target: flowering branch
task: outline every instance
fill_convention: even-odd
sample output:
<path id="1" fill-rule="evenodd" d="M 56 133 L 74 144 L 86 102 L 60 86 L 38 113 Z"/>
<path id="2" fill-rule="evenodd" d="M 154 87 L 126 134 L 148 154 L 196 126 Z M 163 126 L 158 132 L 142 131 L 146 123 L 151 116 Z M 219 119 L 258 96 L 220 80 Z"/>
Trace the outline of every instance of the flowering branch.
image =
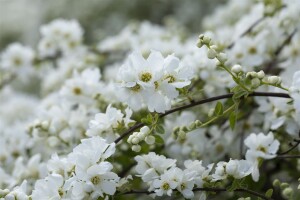
<path id="1" fill-rule="evenodd" d="M 175 108 L 169 110 L 159 115 L 159 118 L 162 118 L 166 116 L 175 112 L 183 110 L 189 108 L 199 105 L 215 101 L 219 100 L 224 99 L 232 98 L 234 94 L 232 93 L 228 93 L 230 94 L 226 94 L 209 98 L 193 102 L 189 104 L 185 105 Z M 287 98 L 291 98 L 288 93 L 283 93 L 265 92 L 254 92 L 248 95 L 249 96 L 259 96 L 272 97 Z M 122 140 L 122 139 L 134 131 L 144 126 L 146 124 L 142 123 L 138 123 L 126 131 L 119 137 L 113 142 L 118 143 Z"/>
<path id="2" fill-rule="evenodd" d="M 243 188 L 238 188 L 233 191 L 234 192 L 242 192 L 247 193 L 253 195 L 257 197 L 259 197 L 265 200 L 272 200 L 272 198 L 269 198 L 262 194 L 256 192 L 252 190 Z M 225 192 L 228 190 L 224 188 L 196 188 L 192 190 L 194 191 L 198 191 L 215 192 Z M 138 191 L 133 190 L 126 192 L 119 195 L 137 194 L 151 194 L 155 192 L 143 191 Z"/>

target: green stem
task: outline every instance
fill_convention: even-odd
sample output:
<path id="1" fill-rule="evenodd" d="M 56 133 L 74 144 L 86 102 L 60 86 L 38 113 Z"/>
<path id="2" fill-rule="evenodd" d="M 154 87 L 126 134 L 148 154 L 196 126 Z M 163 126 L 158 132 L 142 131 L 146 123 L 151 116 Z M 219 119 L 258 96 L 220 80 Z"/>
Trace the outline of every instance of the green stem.
<path id="1" fill-rule="evenodd" d="M 218 119 L 223 116 L 232 111 L 236 106 L 236 104 L 233 104 L 233 105 L 229 107 L 229 108 L 224 111 L 222 115 L 219 115 L 212 118 L 206 122 L 204 123 L 199 127 L 197 128 L 201 128 L 206 126 Z"/>

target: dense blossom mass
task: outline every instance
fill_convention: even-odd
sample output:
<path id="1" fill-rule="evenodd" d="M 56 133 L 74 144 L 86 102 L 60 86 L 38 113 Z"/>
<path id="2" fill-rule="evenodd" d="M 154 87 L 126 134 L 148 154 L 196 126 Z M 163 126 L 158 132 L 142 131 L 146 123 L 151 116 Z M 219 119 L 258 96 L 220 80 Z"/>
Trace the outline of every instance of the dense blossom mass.
<path id="1" fill-rule="evenodd" d="M 300 45 L 300 0 L 251 1 L 230 0 L 202 20 L 203 32 L 198 36 L 184 29 L 179 31 L 176 23 L 163 26 L 153 24 L 147 21 L 130 24 L 114 36 L 110 36 L 92 45 L 85 44 L 84 30 L 76 20 L 57 19 L 40 27 L 40 41 L 33 48 L 17 42 L 7 45 L 0 54 L 0 200 L 28 200 L 141 199 L 153 198 L 162 199 L 249 199 L 253 197 L 263 199 L 300 199 L 299 173 L 300 169 Z"/>

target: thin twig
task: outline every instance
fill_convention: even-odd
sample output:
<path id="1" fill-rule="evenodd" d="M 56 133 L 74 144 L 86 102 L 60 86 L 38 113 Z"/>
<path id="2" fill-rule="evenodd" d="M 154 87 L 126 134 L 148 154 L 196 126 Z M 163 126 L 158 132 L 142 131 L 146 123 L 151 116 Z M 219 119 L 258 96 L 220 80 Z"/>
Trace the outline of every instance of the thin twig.
<path id="1" fill-rule="evenodd" d="M 159 118 L 162 118 L 166 116 L 175 112 L 183 110 L 199 105 L 215 101 L 219 100 L 224 99 L 232 98 L 233 94 L 234 93 L 228 93 L 230 94 L 226 94 L 209 98 L 193 102 L 189 104 L 174 108 L 167 111 L 166 112 L 159 115 Z M 289 94 L 285 93 L 281 93 L 265 92 L 254 92 L 250 94 L 247 96 L 258 96 L 271 97 L 290 98 Z M 145 124 L 143 123 L 139 123 L 133 126 L 123 133 L 114 141 L 116 144 L 120 142 L 121 140 L 134 131 L 144 126 Z"/>
<path id="2" fill-rule="evenodd" d="M 259 197 L 265 200 L 272 200 L 272 198 L 269 198 L 264 195 L 249 189 L 243 188 L 240 188 L 236 189 L 232 192 L 242 192 L 250 194 L 254 196 Z M 197 188 L 193 189 L 194 192 L 198 191 L 215 192 L 224 192 L 228 191 L 224 188 Z M 134 194 L 150 194 L 154 193 L 154 192 L 143 190 L 145 191 L 139 191 L 132 190 L 124 193 L 119 194 L 121 195 Z"/>
<path id="3" fill-rule="evenodd" d="M 298 30 L 296 27 L 295 30 L 289 35 L 288 36 L 283 42 L 274 52 L 273 59 L 264 66 L 266 66 L 264 70 L 265 73 L 269 73 L 271 69 L 272 69 L 274 65 L 278 63 L 279 59 L 278 61 L 278 56 L 282 51 L 286 45 L 288 45 L 291 41 L 292 37 L 295 35 Z"/>
<path id="4" fill-rule="evenodd" d="M 247 29 L 238 37 L 238 39 L 243 37 L 249 33 L 259 24 L 266 18 L 264 16 L 262 17 L 257 20 Z M 228 44 L 227 49 L 231 49 L 235 44 L 236 41 L 233 41 L 229 46 Z"/>

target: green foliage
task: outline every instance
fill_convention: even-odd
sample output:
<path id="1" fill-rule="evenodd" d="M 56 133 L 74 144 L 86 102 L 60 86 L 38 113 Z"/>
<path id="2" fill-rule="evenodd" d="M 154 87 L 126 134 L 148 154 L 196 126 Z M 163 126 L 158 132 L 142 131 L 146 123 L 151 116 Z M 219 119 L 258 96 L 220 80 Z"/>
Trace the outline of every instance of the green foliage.
<path id="1" fill-rule="evenodd" d="M 217 102 L 217 103 L 214 110 L 214 114 L 218 116 L 218 115 L 222 115 L 224 110 L 223 108 L 223 104 L 221 102 Z"/>

